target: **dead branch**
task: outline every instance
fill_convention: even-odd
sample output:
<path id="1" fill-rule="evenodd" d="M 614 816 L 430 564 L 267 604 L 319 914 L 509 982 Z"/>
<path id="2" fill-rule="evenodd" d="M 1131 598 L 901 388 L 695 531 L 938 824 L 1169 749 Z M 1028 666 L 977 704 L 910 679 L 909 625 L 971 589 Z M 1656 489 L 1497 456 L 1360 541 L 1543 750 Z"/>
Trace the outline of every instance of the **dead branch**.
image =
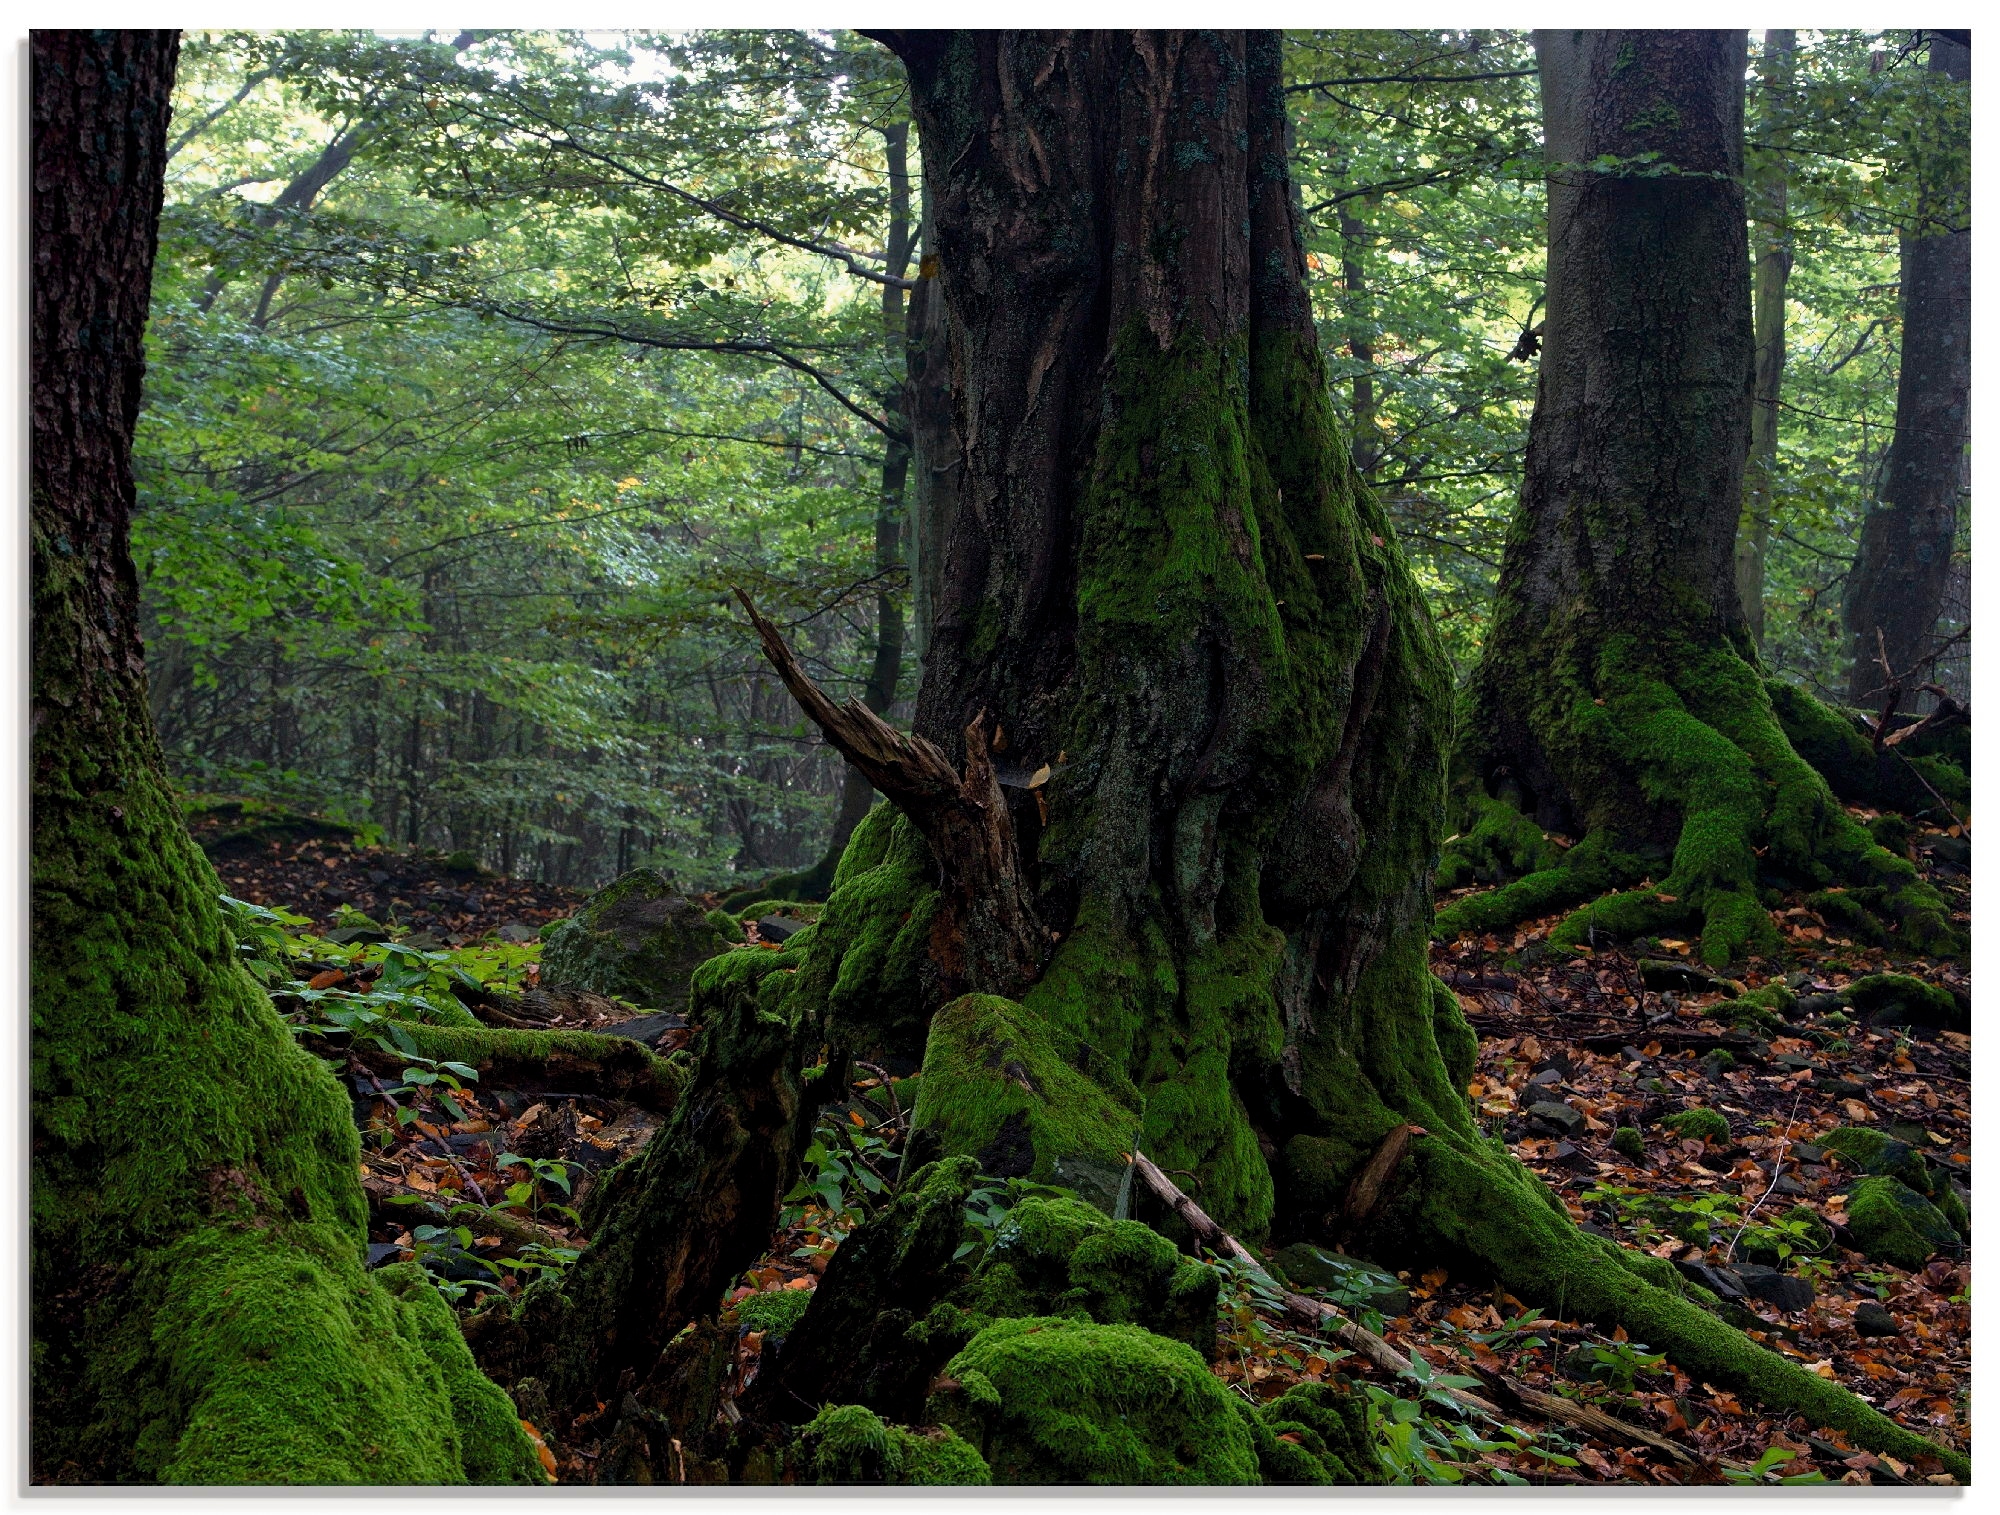
<path id="1" fill-rule="evenodd" d="M 881 793 L 909 817 L 928 842 L 943 877 L 944 908 L 932 936 L 931 952 L 940 974 L 942 999 L 973 990 L 1015 996 L 1036 980 L 1053 942 L 1036 912 L 1020 858 L 1011 816 L 990 756 L 990 716 L 982 710 L 964 729 L 965 761 L 962 777 L 936 745 L 920 735 L 903 735 L 857 699 L 837 706 L 813 681 L 776 627 L 762 616 L 741 588 L 735 588 L 773 669 L 828 742 Z"/>
<path id="2" fill-rule="evenodd" d="M 1693 1465 L 1692 1455 L 1671 1440 L 1623 1422 L 1593 1408 L 1541 1392 L 1500 1375 L 1480 1373 L 1502 1398 L 1510 1398 L 1524 1411 L 1543 1419 L 1559 1421 L 1590 1433 L 1656 1450 L 1680 1465 Z M 1380 1336 L 1346 1319 L 1334 1306 L 1280 1288 L 1287 1311 L 1385 1372 L 1408 1375 L 1410 1360 Z M 1270 1280 L 1261 1262 L 1214 1221 L 1145 1156 L 1134 1153 L 1136 1171 L 1152 1193 L 1179 1215 L 1201 1242 L 1240 1261 Z M 1500 1405 L 1459 1389 L 1445 1390 L 1457 1402 L 1499 1419 L 1503 1413 Z"/>

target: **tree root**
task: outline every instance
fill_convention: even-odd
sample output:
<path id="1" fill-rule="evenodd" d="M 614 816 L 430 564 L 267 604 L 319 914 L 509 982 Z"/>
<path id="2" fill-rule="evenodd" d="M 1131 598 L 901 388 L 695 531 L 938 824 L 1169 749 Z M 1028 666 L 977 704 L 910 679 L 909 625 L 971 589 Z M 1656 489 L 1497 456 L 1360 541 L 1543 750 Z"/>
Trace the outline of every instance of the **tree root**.
<path id="1" fill-rule="evenodd" d="M 1512 1294 L 1565 1316 L 1578 1315 L 1605 1327 L 1623 1326 L 1632 1339 L 1666 1354 L 1690 1377 L 1729 1387 L 1776 1412 L 1802 1415 L 1815 1426 L 1844 1430 L 1858 1446 L 1908 1459 L 1935 1458 L 1961 1482 L 1970 1476 L 1969 1459 L 1925 1440 L 1835 1384 L 1761 1346 L 1690 1301 L 1671 1266 L 1577 1230 L 1549 1192 L 1513 1160 L 1462 1150 L 1459 1142 L 1431 1136 L 1414 1144 L 1420 1170 L 1410 1229 L 1490 1270 Z"/>
<path id="2" fill-rule="evenodd" d="M 399 1022 L 421 1055 L 438 1062 L 457 1061 L 476 1068 L 487 1086 L 517 1088 L 526 1093 L 574 1092 L 624 1100 L 658 1114 L 670 1114 L 687 1082 L 684 1063 L 661 1058 L 640 1042 L 581 1031 L 527 1031 L 430 1025 Z M 373 1041 L 358 1041 L 345 1049 L 348 1056 L 383 1078 L 397 1078 L 410 1059 Z"/>
<path id="3" fill-rule="evenodd" d="M 1588 693 L 1544 717 L 1550 742 L 1559 741 L 1570 786 L 1594 791 L 1571 799 L 1590 824 L 1585 838 L 1554 867 L 1540 869 L 1490 894 L 1460 901 L 1439 913 L 1436 930 L 1442 936 L 1503 929 L 1531 916 L 1578 906 L 1550 935 L 1553 946 L 1579 946 L 1599 931 L 1622 939 L 1670 930 L 1699 932 L 1701 960 L 1719 968 L 1752 952 L 1774 953 L 1781 941 L 1760 896 L 1768 877 L 1808 889 L 1842 885 L 1843 916 L 1865 913 L 1912 951 L 1947 954 L 1963 948 L 1944 902 L 1907 861 L 1883 848 L 1841 808 L 1824 778 L 1793 749 L 1758 672 L 1732 651 L 1681 647 L 1644 649 L 1623 636 L 1605 639 L 1589 675 Z M 1643 833 L 1668 819 L 1678 830 L 1666 876 L 1653 887 L 1629 888 L 1657 871 L 1622 833 Z M 1479 824 L 1522 854 L 1518 823 L 1487 816 Z"/>

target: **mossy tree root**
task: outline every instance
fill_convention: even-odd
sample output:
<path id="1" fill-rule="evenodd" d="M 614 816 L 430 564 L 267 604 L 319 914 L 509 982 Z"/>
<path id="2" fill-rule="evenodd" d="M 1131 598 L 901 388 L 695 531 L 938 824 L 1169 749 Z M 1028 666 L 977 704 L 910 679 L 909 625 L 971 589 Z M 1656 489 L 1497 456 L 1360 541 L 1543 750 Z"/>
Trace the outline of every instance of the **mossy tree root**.
<path id="1" fill-rule="evenodd" d="M 1885 850 L 1841 808 L 1823 777 L 1792 748 L 1757 671 L 1728 648 L 1706 649 L 1687 643 L 1646 651 L 1630 636 L 1604 640 L 1587 685 L 1602 695 L 1570 691 L 1566 709 L 1537 723 L 1558 733 L 1572 771 L 1598 774 L 1598 793 L 1615 793 L 1619 783 L 1637 786 L 1640 807 L 1677 818 L 1678 832 L 1665 877 L 1650 888 L 1622 889 L 1650 872 L 1643 852 L 1619 833 L 1631 819 L 1596 807 L 1593 830 L 1560 863 L 1439 913 L 1439 934 L 1500 929 L 1536 914 L 1581 904 L 1550 936 L 1556 946 L 1581 944 L 1598 931 L 1622 939 L 1669 929 L 1699 931 L 1701 959 L 1718 968 L 1753 952 L 1774 952 L 1780 941 L 1763 901 L 1764 877 L 1822 890 L 1835 900 L 1848 929 L 1892 929 L 1908 950 L 1943 953 L 1963 948 L 1943 901 L 1907 860 Z"/>
<path id="2" fill-rule="evenodd" d="M 1695 1303 L 1671 1266 L 1582 1232 L 1561 1209 L 1560 1202 L 1510 1156 L 1452 1135 L 1431 1134 L 1414 1142 L 1417 1181 L 1400 1217 L 1430 1244 L 1474 1266 L 1484 1266 L 1512 1293 L 1563 1318 L 1586 1318 L 1608 1328 L 1618 1327 L 1695 1378 L 1736 1390 L 1769 1411 L 1804 1416 L 1812 1427 L 1842 1430 L 1860 1447 L 1906 1459 L 1935 1458 L 1961 1482 L 1970 1475 L 1968 1458 L 1930 1443 L 1839 1386 L 1760 1346 Z"/>

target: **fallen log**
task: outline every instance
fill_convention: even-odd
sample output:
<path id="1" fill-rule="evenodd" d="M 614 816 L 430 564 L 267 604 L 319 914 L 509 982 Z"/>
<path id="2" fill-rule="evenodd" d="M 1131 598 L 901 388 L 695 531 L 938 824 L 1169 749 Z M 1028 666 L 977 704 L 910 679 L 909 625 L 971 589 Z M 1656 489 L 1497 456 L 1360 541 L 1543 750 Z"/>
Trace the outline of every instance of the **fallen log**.
<path id="1" fill-rule="evenodd" d="M 1566 1424 L 1589 1433 L 1657 1450 L 1678 1465 L 1693 1466 L 1693 1455 L 1673 1441 L 1590 1408 L 1495 1375 L 1524 1413 Z M 1289 1314 L 1385 1371 L 1407 1376 L 1411 1361 L 1383 1338 L 1347 1319 L 1334 1306 L 1282 1288 L 1278 1289 Z M 1155 1196 L 1170 1207 L 1203 1244 L 1234 1258 L 1270 1279 L 1261 1261 L 1222 1228 L 1145 1156 L 1133 1155 L 1138 1176 Z M 1500 1419 L 1504 1415 L 1500 1404 L 1462 1390 L 1445 1390 L 1456 1402 Z"/>

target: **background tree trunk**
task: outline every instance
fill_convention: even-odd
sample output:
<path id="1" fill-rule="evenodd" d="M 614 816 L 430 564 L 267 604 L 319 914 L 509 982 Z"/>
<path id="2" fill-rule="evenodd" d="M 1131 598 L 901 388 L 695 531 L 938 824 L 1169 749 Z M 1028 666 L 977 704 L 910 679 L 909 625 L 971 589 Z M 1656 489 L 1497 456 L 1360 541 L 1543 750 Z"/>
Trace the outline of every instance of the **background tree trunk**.
<path id="1" fill-rule="evenodd" d="M 1895 427 L 1880 503 L 1868 513 L 1843 609 L 1850 645 L 1849 704 L 1877 705 L 1888 682 L 1879 664 L 1878 629 L 1892 670 L 1898 676 L 1918 667 L 1936 650 L 1933 636 L 1949 577 L 1965 471 L 1969 418 L 1971 253 L 1965 183 L 1928 185 L 1919 206 L 1923 224 L 1902 241 L 1903 322 Z M 1970 48 L 1933 32 L 1928 70 L 1954 82 L 1969 82 Z"/>
<path id="2" fill-rule="evenodd" d="M 1793 259 L 1792 238 L 1788 221 L 1788 164 L 1780 149 L 1794 71 L 1795 29 L 1768 29 L 1765 34 L 1759 81 L 1766 94 L 1763 118 L 1764 150 L 1751 154 L 1749 192 L 1754 256 L 1753 311 L 1755 366 L 1750 449 L 1736 549 L 1736 580 L 1743 616 L 1752 644 L 1761 648 L 1764 637 L 1764 585 L 1778 442 L 1779 403 L 1786 352 L 1786 293 Z"/>
<path id="3" fill-rule="evenodd" d="M 1755 664 L 1731 563 L 1750 428 L 1754 365 L 1742 178 L 1744 33 L 1675 31 L 1537 32 L 1550 171 L 1548 321 L 1522 501 L 1510 535 L 1461 751 L 1477 810 L 1511 785 L 1537 824 L 1584 838 L 1558 865 L 1443 912 L 1442 929 L 1488 929 L 1655 877 L 1659 885 L 1601 899 L 1560 925 L 1550 940 L 1564 946 L 1604 930 L 1620 936 L 1698 928 L 1704 959 L 1717 965 L 1778 944 L 1758 894 L 1761 878 L 1848 886 L 1844 917 L 1858 906 L 1901 924 L 1906 943 L 1922 951 L 1952 942 L 1942 904 L 1909 864 L 1874 847 L 1786 740 Z"/>
<path id="4" fill-rule="evenodd" d="M 32 34 L 32 667 L 32 1167 L 33 1475 L 38 1481 L 292 1483 L 542 1481 L 506 1398 L 477 1374 L 447 1306 L 413 1265 L 369 1276 L 361 1268 L 367 1213 L 356 1173 L 359 1146 L 349 1102 L 327 1067 L 299 1048 L 241 966 L 218 909 L 219 881 L 187 835 L 160 762 L 148 705 L 128 531 L 134 496 L 131 464 L 177 38 L 169 31 L 40 31 Z"/>

